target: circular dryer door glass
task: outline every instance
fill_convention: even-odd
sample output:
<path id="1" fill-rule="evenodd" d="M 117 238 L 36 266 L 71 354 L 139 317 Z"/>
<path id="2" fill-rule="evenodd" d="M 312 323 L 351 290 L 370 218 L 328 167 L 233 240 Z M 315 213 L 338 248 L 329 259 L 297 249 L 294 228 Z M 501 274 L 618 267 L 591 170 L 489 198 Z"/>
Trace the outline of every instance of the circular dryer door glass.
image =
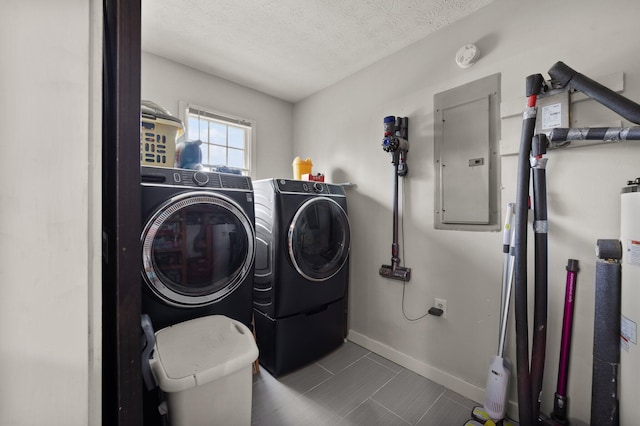
<path id="1" fill-rule="evenodd" d="M 323 281 L 332 277 L 341 270 L 348 258 L 350 245 L 350 228 L 347 215 L 343 208 L 333 200 L 325 197 L 319 197 L 311 199 L 303 204 L 296 213 L 289 228 L 288 239 L 290 257 L 297 271 L 304 277 L 313 281 Z"/>
<path id="2" fill-rule="evenodd" d="M 238 287 L 251 271 L 254 254 L 254 233 L 252 224 L 235 202 L 219 194 L 193 192 L 179 195 L 169 200 L 157 210 L 147 224 L 142 235 L 143 257 L 143 273 L 145 280 L 154 293 L 172 305 L 183 306 L 203 306 L 214 302 L 226 296 Z"/>

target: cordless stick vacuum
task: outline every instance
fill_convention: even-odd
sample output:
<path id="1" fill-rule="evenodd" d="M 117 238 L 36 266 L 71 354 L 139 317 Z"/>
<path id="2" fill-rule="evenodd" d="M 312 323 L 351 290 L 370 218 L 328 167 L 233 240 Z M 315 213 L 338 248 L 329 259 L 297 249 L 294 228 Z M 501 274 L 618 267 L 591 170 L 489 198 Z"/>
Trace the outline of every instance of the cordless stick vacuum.
<path id="1" fill-rule="evenodd" d="M 551 419 L 555 424 L 564 425 L 569 425 L 568 410 L 568 398 L 567 394 L 569 362 L 574 310 L 576 285 L 577 281 L 577 274 L 579 270 L 579 262 L 575 259 L 569 259 L 566 268 L 567 271 L 564 308 L 558 374 L 556 392 L 554 396 L 554 407 L 551 415 Z M 546 421 L 547 425 L 550 422 Z"/>
<path id="2" fill-rule="evenodd" d="M 514 236 L 512 223 L 514 215 L 514 203 L 509 203 L 506 208 L 505 217 L 505 224 L 503 230 L 503 263 L 502 286 L 500 316 L 499 341 L 497 355 L 493 356 L 489 368 L 485 392 L 485 401 L 483 407 L 474 407 L 472 414 L 473 419 L 466 422 L 464 426 L 477 426 L 497 424 L 510 425 L 509 421 L 505 420 L 508 388 L 511 372 L 511 362 L 504 357 L 509 309 L 513 279 L 513 270 L 514 260 L 512 247 L 514 242 Z"/>
<path id="3" fill-rule="evenodd" d="M 514 207 L 513 203 L 509 203 L 507 207 L 507 217 L 505 224 L 503 243 L 503 251 L 505 254 L 505 262 L 506 266 L 503 270 L 503 287 L 500 330 L 498 350 L 497 355 L 493 357 L 490 365 L 485 392 L 485 397 L 484 408 L 489 417 L 494 421 L 498 421 L 504 419 L 506 412 L 507 393 L 511 372 L 511 365 L 509 361 L 504 358 L 504 353 L 506 338 L 509 309 L 509 303 L 511 296 L 513 264 L 513 257 L 509 253 L 513 235 L 511 224 L 514 212 Z"/>
<path id="4" fill-rule="evenodd" d="M 399 177 L 404 177 L 408 172 L 406 161 L 406 157 L 408 150 L 408 117 L 401 117 L 389 116 L 384 118 L 384 135 L 382 146 L 384 151 L 391 153 L 394 167 L 393 221 L 393 236 L 391 265 L 382 265 L 379 270 L 379 274 L 386 278 L 400 280 L 406 282 L 410 280 L 411 269 L 400 266 L 398 235 L 398 185 Z"/>

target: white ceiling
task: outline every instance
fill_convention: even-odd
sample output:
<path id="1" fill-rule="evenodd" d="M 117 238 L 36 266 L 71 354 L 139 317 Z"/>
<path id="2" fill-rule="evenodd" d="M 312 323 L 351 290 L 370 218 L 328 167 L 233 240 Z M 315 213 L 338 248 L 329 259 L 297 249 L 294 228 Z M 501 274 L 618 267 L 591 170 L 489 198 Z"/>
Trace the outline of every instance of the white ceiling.
<path id="1" fill-rule="evenodd" d="M 423 38 L 429 34 L 489 4 L 494 0 L 148 0 L 142 0 L 142 50 L 152 53 L 291 102 L 296 102 Z"/>

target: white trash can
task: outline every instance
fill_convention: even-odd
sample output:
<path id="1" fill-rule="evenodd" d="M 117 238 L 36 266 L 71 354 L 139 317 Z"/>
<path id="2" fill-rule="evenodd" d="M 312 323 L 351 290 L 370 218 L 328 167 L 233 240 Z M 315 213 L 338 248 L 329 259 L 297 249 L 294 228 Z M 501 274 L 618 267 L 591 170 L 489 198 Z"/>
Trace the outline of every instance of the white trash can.
<path id="1" fill-rule="evenodd" d="M 212 315 L 180 323 L 156 332 L 156 341 L 154 353 L 150 361 L 150 366 L 157 383 L 166 396 L 169 418 L 171 426 L 222 425 L 251 425 L 252 387 L 252 363 L 258 358 L 258 350 L 252 332 L 242 323 L 221 315 Z"/>

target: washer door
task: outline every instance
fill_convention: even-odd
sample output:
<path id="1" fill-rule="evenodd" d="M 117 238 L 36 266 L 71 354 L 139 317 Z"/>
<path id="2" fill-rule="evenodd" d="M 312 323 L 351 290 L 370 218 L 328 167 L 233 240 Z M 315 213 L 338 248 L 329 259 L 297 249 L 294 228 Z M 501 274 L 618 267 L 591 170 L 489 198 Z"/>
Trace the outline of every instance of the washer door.
<path id="1" fill-rule="evenodd" d="M 252 271 L 255 252 L 255 234 L 252 222 L 235 202 L 221 194 L 209 192 L 187 192 L 171 198 L 158 208 L 146 224 L 141 236 L 142 248 L 142 275 L 149 288 L 169 305 L 183 307 L 197 307 L 212 304 L 233 292 Z"/>
<path id="2" fill-rule="evenodd" d="M 337 274 L 348 259 L 350 247 L 350 227 L 347 215 L 343 208 L 335 201 L 326 197 L 314 197 L 304 203 L 295 214 L 288 231 L 288 243 L 290 259 L 298 273 L 308 280 L 319 282 L 327 280 Z"/>

